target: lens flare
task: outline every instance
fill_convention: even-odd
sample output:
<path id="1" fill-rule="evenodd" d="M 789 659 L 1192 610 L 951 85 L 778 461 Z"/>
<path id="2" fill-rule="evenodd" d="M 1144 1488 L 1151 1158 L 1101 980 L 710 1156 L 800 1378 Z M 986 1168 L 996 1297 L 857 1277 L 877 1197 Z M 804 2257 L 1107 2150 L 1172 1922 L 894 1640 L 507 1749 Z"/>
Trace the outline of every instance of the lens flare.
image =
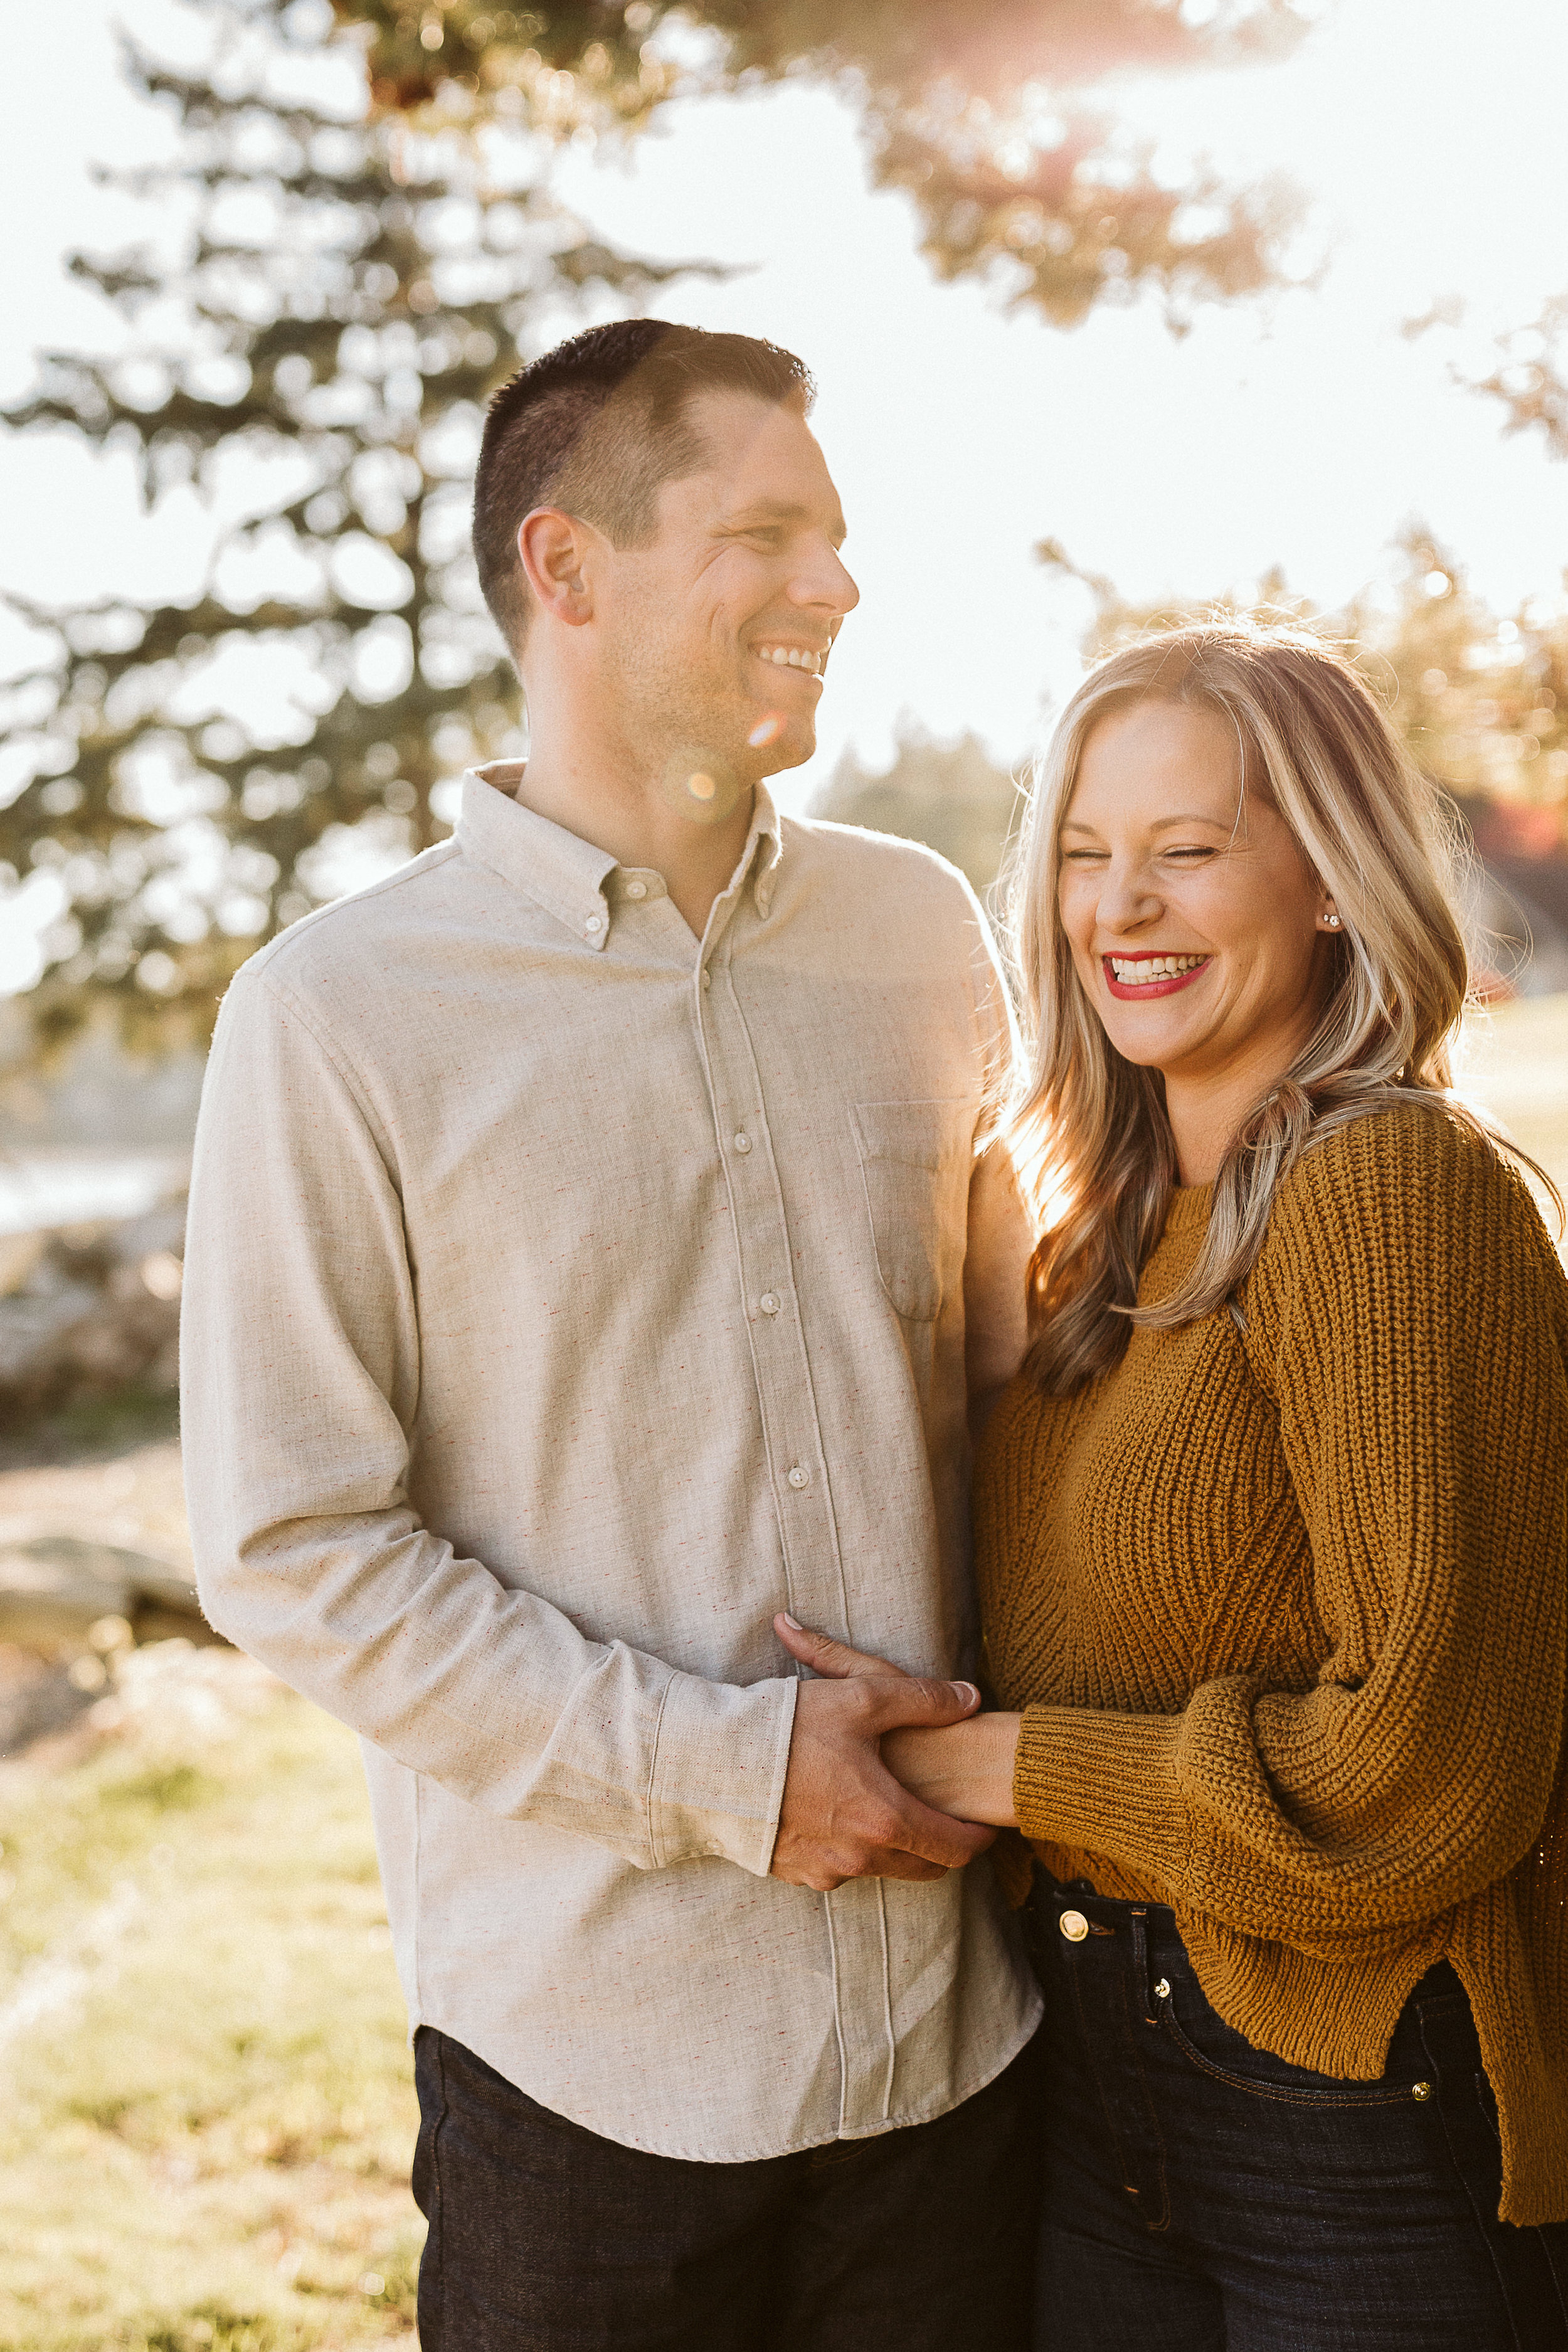
<path id="1" fill-rule="evenodd" d="M 703 803 L 710 803 L 714 798 L 717 789 L 716 780 L 710 774 L 700 770 L 689 776 L 687 789 L 692 797 Z"/>
<path id="2" fill-rule="evenodd" d="M 770 711 L 753 727 L 747 739 L 749 747 L 759 750 L 771 746 L 783 732 L 786 722 L 783 712 Z"/>

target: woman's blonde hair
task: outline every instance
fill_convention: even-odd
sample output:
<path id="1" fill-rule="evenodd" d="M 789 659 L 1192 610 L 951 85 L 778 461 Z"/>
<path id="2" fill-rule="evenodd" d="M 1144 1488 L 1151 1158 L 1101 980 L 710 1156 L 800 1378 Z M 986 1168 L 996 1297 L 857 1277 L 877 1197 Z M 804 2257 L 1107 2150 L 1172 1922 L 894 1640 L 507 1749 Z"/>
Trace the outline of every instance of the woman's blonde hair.
<path id="1" fill-rule="evenodd" d="M 1436 793 L 1404 749 L 1375 697 L 1344 655 L 1297 625 L 1226 619 L 1163 632 L 1118 651 L 1092 670 L 1068 704 L 1037 772 L 1013 871 L 1013 928 L 1026 1033 L 1022 1093 L 1009 1123 L 1014 1152 L 1036 1198 L 1052 1208 L 1029 1270 L 1032 1374 L 1047 1394 L 1067 1395 L 1116 1365 L 1136 1324 L 1170 1329 L 1226 1307 L 1242 1321 L 1238 1293 L 1263 1244 L 1275 1188 L 1305 1148 L 1356 1118 L 1417 1102 L 1488 1129 L 1452 1096 L 1451 1052 L 1468 994 L 1468 965 L 1457 900 L 1457 847 Z M 1245 1118 L 1216 1175 L 1206 1235 L 1188 1277 L 1158 1307 L 1137 1306 L 1139 1276 L 1164 1223 L 1177 1170 L 1160 1074 L 1127 1062 L 1111 1045 L 1079 980 L 1058 914 L 1058 839 L 1089 735 L 1110 712 L 1151 700 L 1215 714 L 1237 737 L 1239 824 L 1249 793 L 1268 799 L 1285 819 L 1343 926 L 1326 939 L 1331 972 L 1321 1020 L 1289 1071 Z"/>

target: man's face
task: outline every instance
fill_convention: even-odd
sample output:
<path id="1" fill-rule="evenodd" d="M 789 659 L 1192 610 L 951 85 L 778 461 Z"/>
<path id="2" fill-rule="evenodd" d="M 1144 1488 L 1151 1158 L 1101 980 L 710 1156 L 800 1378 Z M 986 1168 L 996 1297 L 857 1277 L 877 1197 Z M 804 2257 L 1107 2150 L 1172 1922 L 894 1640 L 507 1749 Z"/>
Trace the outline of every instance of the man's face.
<path id="1" fill-rule="evenodd" d="M 600 680 L 629 740 L 668 767 L 669 790 L 699 819 L 724 815 L 742 787 L 808 760 L 816 747 L 816 711 L 830 647 L 859 593 L 839 557 L 846 524 L 819 446 L 797 410 L 734 392 L 698 395 L 689 414 L 706 450 L 701 470 L 661 486 L 654 541 L 643 549 L 601 549 L 594 619 L 604 630 Z"/>

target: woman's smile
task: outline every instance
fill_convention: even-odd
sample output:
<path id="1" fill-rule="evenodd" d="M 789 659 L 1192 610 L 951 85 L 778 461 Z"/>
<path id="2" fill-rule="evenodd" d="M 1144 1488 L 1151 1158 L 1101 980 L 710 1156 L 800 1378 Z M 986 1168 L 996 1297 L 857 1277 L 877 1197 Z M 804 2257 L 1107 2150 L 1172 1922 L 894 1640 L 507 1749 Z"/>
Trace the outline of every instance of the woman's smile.
<path id="1" fill-rule="evenodd" d="M 1121 1000 L 1139 1001 L 1169 995 L 1195 982 L 1209 967 L 1212 958 L 1207 954 L 1196 955 L 1147 952 L 1134 955 L 1106 953 L 1100 958 L 1107 985 L 1111 994 Z"/>

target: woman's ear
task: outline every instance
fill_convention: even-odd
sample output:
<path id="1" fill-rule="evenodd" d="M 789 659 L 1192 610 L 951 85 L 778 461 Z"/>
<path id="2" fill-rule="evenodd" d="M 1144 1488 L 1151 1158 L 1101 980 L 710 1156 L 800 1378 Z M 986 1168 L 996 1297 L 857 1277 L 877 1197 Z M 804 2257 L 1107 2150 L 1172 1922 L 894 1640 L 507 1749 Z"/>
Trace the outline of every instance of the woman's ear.
<path id="1" fill-rule="evenodd" d="M 518 541 L 520 560 L 536 606 L 570 626 L 580 626 L 593 618 L 593 593 L 588 573 L 593 543 L 600 537 L 594 528 L 559 509 L 546 507 L 532 509 L 519 527 Z"/>

